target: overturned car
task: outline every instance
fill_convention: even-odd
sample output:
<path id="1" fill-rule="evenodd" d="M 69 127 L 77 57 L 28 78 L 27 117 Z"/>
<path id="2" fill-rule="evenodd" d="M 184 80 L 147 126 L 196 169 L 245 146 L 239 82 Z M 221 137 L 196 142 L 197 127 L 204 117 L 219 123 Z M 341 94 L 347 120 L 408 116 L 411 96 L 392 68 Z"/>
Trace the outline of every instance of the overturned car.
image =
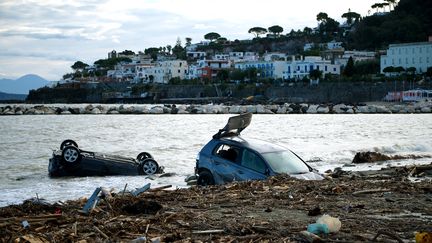
<path id="1" fill-rule="evenodd" d="M 75 141 L 71 140 L 64 140 L 60 146 L 60 150 L 54 150 L 52 156 L 49 161 L 48 171 L 50 177 L 77 176 L 98 176 L 121 175 L 150 175 L 158 173 L 163 173 L 163 167 L 159 166 L 151 154 L 147 152 L 143 152 L 138 155 L 136 159 L 122 156 L 87 151 L 80 149 Z"/>
<path id="2" fill-rule="evenodd" d="M 296 178 L 308 180 L 321 180 L 323 177 L 293 152 L 285 147 L 260 140 L 241 137 L 240 133 L 251 123 L 252 113 L 247 113 L 235 117 L 231 117 L 225 127 L 212 137 L 213 139 L 205 145 L 199 153 L 196 162 L 195 173 L 198 177 L 197 184 L 202 186 L 206 185 L 221 184 L 234 181 L 254 180 L 265 179 L 270 176 L 284 173 Z"/>

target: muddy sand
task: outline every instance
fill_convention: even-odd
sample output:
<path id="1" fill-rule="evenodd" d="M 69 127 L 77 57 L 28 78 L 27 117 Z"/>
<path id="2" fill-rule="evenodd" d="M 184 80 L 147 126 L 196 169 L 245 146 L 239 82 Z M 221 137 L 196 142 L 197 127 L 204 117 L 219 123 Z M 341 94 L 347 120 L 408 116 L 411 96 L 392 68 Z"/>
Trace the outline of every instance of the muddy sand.
<path id="1" fill-rule="evenodd" d="M 365 172 L 346 172 L 339 170 L 332 172 L 324 181 L 301 181 L 285 176 L 274 177 L 264 181 L 239 182 L 221 186 L 199 187 L 173 190 L 151 189 L 135 197 L 129 193 L 119 192 L 100 200 L 96 207 L 88 214 L 80 212 L 87 201 L 86 198 L 62 203 L 50 204 L 35 200 L 29 200 L 20 205 L 13 205 L 0 208 L 0 242 L 185 242 L 308 242 L 313 241 L 301 232 L 323 215 L 327 214 L 340 220 L 342 226 L 338 232 L 318 235 L 323 241 L 336 242 L 372 241 L 387 242 L 415 241 L 415 233 L 421 231 L 432 232 L 432 184 L 429 176 L 432 164 L 422 167 L 404 167 Z"/>

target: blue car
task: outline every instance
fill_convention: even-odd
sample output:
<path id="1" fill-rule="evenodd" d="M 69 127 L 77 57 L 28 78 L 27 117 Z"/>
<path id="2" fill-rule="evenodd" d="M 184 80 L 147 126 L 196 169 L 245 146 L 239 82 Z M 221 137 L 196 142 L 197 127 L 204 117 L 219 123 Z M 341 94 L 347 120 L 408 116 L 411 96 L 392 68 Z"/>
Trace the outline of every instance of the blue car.
<path id="1" fill-rule="evenodd" d="M 298 156 L 290 150 L 282 146 L 256 139 L 251 139 L 240 136 L 241 131 L 245 129 L 251 122 L 252 113 L 248 113 L 230 118 L 226 126 L 213 136 L 213 139 L 202 148 L 197 157 L 195 173 L 198 177 L 197 184 L 202 186 L 220 184 L 236 181 L 255 180 L 261 180 L 279 174 L 287 174 L 298 179 L 313 180 L 322 180 L 323 178 L 320 174 L 306 163 Z"/>

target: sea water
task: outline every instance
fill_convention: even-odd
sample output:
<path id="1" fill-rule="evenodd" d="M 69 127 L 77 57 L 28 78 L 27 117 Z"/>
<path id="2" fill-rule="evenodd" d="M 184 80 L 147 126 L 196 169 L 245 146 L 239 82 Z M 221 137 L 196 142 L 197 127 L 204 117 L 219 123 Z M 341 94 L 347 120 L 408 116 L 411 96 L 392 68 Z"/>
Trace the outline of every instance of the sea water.
<path id="1" fill-rule="evenodd" d="M 43 115 L 35 116 L 0 116 L 0 206 L 20 203 L 26 199 L 37 196 L 52 202 L 90 196 L 96 187 L 106 187 L 122 191 L 126 184 L 129 190 L 141 187 L 147 183 L 151 183 L 153 187 L 173 184 L 173 188 L 186 187 L 185 177 L 193 173 L 197 154 L 218 130 L 224 126 L 231 115 Z M 390 165 L 422 164 L 432 162 L 431 158 L 414 159 L 369 164 L 352 167 L 348 167 L 356 152 L 365 151 L 374 151 L 392 155 L 407 155 L 432 156 L 432 114 L 383 114 L 327 115 L 253 115 L 251 125 L 242 132 L 242 136 L 258 138 L 288 147 L 321 172 L 343 166 L 348 170 L 360 170 L 375 169 Z M 165 172 L 175 173 L 172 177 L 126 176 L 59 178 L 53 179 L 48 177 L 48 161 L 54 150 L 59 148 L 61 142 L 66 139 L 74 139 L 82 149 L 91 151 L 116 154 L 135 158 L 141 152 L 145 151 L 151 153 L 161 166 L 165 166 Z"/>

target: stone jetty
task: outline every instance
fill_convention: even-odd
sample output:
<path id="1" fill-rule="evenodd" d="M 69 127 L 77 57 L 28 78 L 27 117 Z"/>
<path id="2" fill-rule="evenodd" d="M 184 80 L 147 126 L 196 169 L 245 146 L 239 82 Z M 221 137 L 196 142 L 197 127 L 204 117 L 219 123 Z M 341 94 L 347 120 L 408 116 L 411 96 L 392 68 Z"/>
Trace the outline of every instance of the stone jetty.
<path id="1" fill-rule="evenodd" d="M 101 114 L 195 114 L 238 114 L 248 112 L 256 114 L 402 114 L 425 113 L 432 113 L 432 101 L 426 101 L 414 103 L 396 103 L 374 102 L 359 105 L 339 104 L 321 104 L 291 103 L 267 105 L 230 105 L 218 104 L 196 105 L 153 105 L 133 104 L 123 105 L 115 104 L 50 104 L 46 105 L 20 104 L 0 104 L 0 115 L 65 115 L 88 114 L 98 115 Z"/>

